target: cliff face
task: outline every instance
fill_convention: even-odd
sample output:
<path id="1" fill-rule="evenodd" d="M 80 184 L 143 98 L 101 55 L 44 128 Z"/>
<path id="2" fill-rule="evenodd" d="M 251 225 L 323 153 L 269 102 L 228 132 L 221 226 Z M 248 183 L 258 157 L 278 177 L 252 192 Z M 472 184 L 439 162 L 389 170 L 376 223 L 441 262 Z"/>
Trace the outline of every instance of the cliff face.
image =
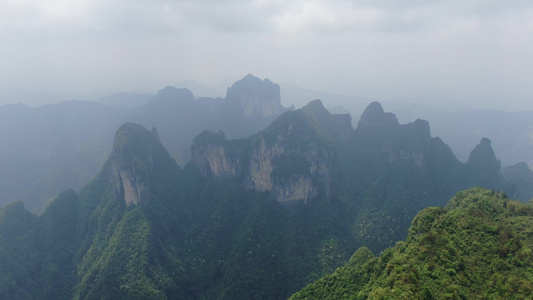
<path id="1" fill-rule="evenodd" d="M 112 154 L 107 164 L 108 168 L 108 179 L 112 184 L 115 194 L 115 198 L 123 200 L 126 206 L 135 205 L 146 205 L 150 203 L 153 192 L 152 187 L 153 182 L 161 176 L 169 173 L 164 170 L 171 166 L 175 167 L 175 163 L 158 140 L 157 130 L 148 131 L 143 126 L 131 123 L 125 123 L 117 132 L 115 136 L 115 142 Z"/>
<path id="2" fill-rule="evenodd" d="M 245 177 L 244 188 L 262 191 L 271 191 L 274 198 L 280 202 L 286 202 L 302 200 L 306 203 L 317 195 L 322 187 L 328 196 L 331 190 L 334 159 L 334 153 L 326 147 L 310 142 L 305 144 L 298 148 L 293 148 L 290 144 L 299 136 L 287 136 L 279 135 L 277 141 L 270 145 L 264 137 L 252 148 L 248 171 Z"/>
<path id="3" fill-rule="evenodd" d="M 205 132 L 196 138 L 191 149 L 193 153 L 191 163 L 197 167 L 202 175 L 216 182 L 224 179 L 241 177 L 242 184 L 247 190 L 270 191 L 273 198 L 280 202 L 289 202 L 302 200 L 306 203 L 322 191 L 328 196 L 333 192 L 333 168 L 335 160 L 335 154 L 330 144 L 335 135 L 322 126 L 319 119 L 305 111 L 310 107 L 305 107 L 300 110 L 286 113 L 271 124 L 267 129 L 248 139 L 241 141 L 227 141 L 222 133 L 216 133 Z M 339 118 L 330 116 L 320 103 L 318 107 L 326 112 L 325 116 L 322 121 L 327 121 L 333 124 L 349 124 L 349 117 L 347 122 L 338 122 Z"/>
<path id="4" fill-rule="evenodd" d="M 121 166 L 120 162 L 116 161 L 113 161 L 113 166 L 112 170 L 113 174 L 113 185 L 117 197 L 123 198 L 126 206 L 144 204 L 148 204 L 150 201 L 150 189 L 149 185 L 145 185 L 142 174 L 138 174 L 136 170 L 130 165 Z"/>
<path id="5" fill-rule="evenodd" d="M 223 132 L 215 133 L 206 131 L 196 137 L 191 148 L 192 156 L 191 160 L 195 165 L 203 176 L 216 182 L 225 179 L 240 176 L 242 172 L 241 161 L 242 157 L 233 157 L 229 155 L 232 147 L 235 148 L 230 141 L 227 141 Z"/>
<path id="6" fill-rule="evenodd" d="M 246 188 L 261 191 L 271 191 L 273 186 L 271 176 L 274 167 L 272 161 L 274 157 L 280 157 L 285 151 L 277 144 L 271 147 L 267 147 L 266 143 L 264 138 L 261 138 L 259 145 L 253 148 L 251 158 L 250 156 L 249 171 L 249 175 L 245 184 Z"/>

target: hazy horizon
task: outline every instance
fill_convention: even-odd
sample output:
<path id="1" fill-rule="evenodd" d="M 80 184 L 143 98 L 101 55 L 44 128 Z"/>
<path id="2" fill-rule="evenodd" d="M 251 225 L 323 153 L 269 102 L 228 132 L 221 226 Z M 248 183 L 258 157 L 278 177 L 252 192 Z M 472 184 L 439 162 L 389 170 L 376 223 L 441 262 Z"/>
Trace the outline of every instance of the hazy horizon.
<path id="1" fill-rule="evenodd" d="M 155 93 L 166 85 L 178 86 L 190 80 L 222 94 L 205 96 L 224 96 L 225 88 L 249 73 L 261 78 L 268 78 L 281 85 L 291 85 L 332 94 L 367 98 L 385 101 L 400 99 L 429 104 L 451 100 L 477 108 L 516 110 L 533 110 L 533 76 L 529 75 L 533 67 L 533 58 L 529 53 L 533 46 L 533 2 L 465 1 L 428 2 L 415 0 L 398 3 L 394 1 L 269 1 L 265 0 L 247 1 L 238 0 L 216 1 L 83 1 L 2 1 L 0 15 L 0 63 L 0 105 L 18 102 L 34 106 L 73 99 L 90 100 L 120 92 Z"/>

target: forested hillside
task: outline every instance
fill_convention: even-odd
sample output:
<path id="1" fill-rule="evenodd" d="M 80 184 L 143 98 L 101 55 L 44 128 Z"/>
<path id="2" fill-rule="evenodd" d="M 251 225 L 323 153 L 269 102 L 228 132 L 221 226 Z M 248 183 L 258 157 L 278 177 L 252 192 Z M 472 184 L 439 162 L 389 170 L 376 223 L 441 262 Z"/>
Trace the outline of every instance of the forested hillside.
<path id="1" fill-rule="evenodd" d="M 533 293 L 533 203 L 525 204 L 508 199 L 504 194 L 479 188 L 460 192 L 451 199 L 445 207 L 429 207 L 420 212 L 413 220 L 407 240 L 399 242 L 393 247 L 385 250 L 377 257 L 366 247 L 359 248 L 352 256 L 348 263 L 331 274 L 308 286 L 291 297 L 292 300 L 303 299 L 529 299 Z"/>

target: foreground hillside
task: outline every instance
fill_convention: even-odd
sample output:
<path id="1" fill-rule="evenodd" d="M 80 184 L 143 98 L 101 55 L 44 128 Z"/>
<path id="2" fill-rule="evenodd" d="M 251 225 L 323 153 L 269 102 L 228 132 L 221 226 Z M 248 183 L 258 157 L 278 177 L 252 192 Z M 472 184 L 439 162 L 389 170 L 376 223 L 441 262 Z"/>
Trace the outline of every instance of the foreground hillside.
<path id="1" fill-rule="evenodd" d="M 371 251 L 365 247 L 358 249 L 344 267 L 310 285 L 291 297 L 292 300 L 301 299 L 529 299 L 533 293 L 533 203 L 525 204 L 507 199 L 505 195 L 479 188 L 462 191 L 452 198 L 444 208 L 430 207 L 423 210 L 415 217 L 409 230 L 409 236 L 405 242 L 398 242 L 395 247 L 386 250 L 378 257 L 374 257 Z"/>

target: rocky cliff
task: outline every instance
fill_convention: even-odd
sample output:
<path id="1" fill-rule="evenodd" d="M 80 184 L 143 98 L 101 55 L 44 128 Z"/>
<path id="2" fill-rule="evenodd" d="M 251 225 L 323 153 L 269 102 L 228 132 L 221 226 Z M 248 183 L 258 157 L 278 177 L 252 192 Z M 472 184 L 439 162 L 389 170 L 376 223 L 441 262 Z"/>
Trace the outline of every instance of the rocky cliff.
<path id="1" fill-rule="evenodd" d="M 235 156 L 229 154 L 233 151 L 241 151 L 240 147 L 227 140 L 223 131 L 216 133 L 205 131 L 195 138 L 191 147 L 192 156 L 191 160 L 203 176 L 216 182 L 219 181 L 230 178 L 234 178 L 242 174 L 242 155 Z"/>
<path id="2" fill-rule="evenodd" d="M 322 105 L 320 101 L 314 101 L 296 112 L 288 112 L 277 119 L 267 128 L 256 135 L 244 140 L 236 140 L 228 141 L 222 133 L 205 132 L 197 137 L 193 143 L 192 150 L 192 164 L 196 166 L 204 177 L 217 181 L 230 178 L 240 178 L 244 187 L 249 190 L 264 191 L 270 191 L 273 198 L 280 202 L 290 202 L 302 200 L 307 203 L 321 192 L 329 196 L 333 191 L 333 178 L 335 158 L 335 153 L 331 142 L 336 136 L 340 137 L 347 136 L 351 129 L 349 116 L 342 117 L 331 115 Z"/>
<path id="3" fill-rule="evenodd" d="M 123 200 L 126 206 L 135 205 L 146 205 L 150 203 L 152 195 L 152 183 L 161 176 L 169 175 L 165 170 L 168 166 L 175 166 L 175 162 L 168 154 L 159 141 L 157 131 L 155 128 L 149 131 L 141 125 L 130 123 L 126 123 L 120 127 L 115 136 L 115 142 L 111 156 L 105 167 L 107 171 L 109 180 L 112 184 L 115 194 L 115 198 Z"/>

